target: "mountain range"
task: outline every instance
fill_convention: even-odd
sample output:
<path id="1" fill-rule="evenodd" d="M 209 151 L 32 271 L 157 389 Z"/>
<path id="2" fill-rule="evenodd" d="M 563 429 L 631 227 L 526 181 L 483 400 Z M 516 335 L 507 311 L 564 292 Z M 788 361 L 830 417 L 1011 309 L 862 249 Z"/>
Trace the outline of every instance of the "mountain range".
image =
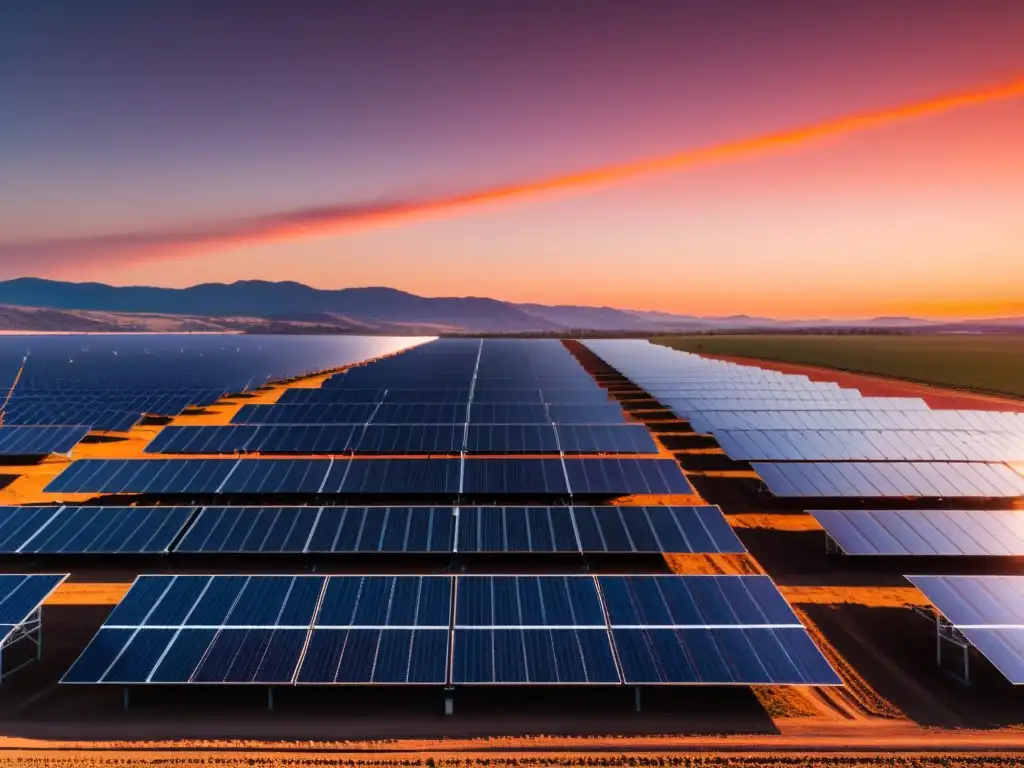
<path id="1" fill-rule="evenodd" d="M 877 318 L 862 320 L 781 320 L 743 315 L 712 317 L 591 306 L 520 304 L 479 297 L 424 297 L 386 287 L 368 287 L 322 290 L 294 282 L 241 281 L 229 284 L 209 283 L 182 289 L 151 287 L 119 287 L 98 283 L 75 283 L 29 278 L 0 281 L 0 331 L 231 331 L 254 332 L 329 332 L 411 334 L 472 333 L 660 333 L 718 331 L 756 331 L 848 328 L 909 330 L 1024 331 L 1024 318 L 946 323 L 906 317 Z"/>

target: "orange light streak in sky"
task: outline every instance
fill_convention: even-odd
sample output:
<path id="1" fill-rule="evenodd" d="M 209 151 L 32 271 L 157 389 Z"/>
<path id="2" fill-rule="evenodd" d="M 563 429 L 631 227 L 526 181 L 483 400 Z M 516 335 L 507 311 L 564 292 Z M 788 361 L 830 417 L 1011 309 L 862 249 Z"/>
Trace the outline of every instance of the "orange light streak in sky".
<path id="1" fill-rule="evenodd" d="M 415 218 L 458 212 L 475 206 L 532 199 L 550 195 L 569 194 L 621 184 L 650 176 L 674 173 L 716 164 L 738 161 L 910 120 L 996 101 L 1024 96 L 1024 77 L 999 85 L 830 120 L 806 126 L 628 163 L 611 165 L 574 173 L 430 200 L 397 204 L 389 208 L 330 216 L 298 222 L 276 222 L 265 227 L 257 225 L 252 232 L 228 239 L 235 242 L 252 240 L 263 242 L 309 235 L 339 233 L 351 229 L 392 224 Z"/>

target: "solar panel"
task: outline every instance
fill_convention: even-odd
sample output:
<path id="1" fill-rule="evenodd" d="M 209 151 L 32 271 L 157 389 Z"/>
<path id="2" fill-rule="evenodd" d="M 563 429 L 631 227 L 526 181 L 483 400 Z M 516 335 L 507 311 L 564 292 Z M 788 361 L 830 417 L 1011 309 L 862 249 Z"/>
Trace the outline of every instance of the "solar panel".
<path id="1" fill-rule="evenodd" d="M 542 403 L 500 403 L 473 403 L 469 409 L 469 423 L 474 424 L 549 424 L 554 420 L 549 413 L 549 408 Z"/>
<path id="2" fill-rule="evenodd" d="M 593 425 L 626 423 L 626 418 L 620 404 L 610 402 L 598 404 L 550 403 L 547 407 L 551 422 L 558 424 L 589 424 Z"/>
<path id="3" fill-rule="evenodd" d="M 865 397 L 857 400 L 791 400 L 772 398 L 691 398 L 687 399 L 659 398 L 660 402 L 683 419 L 708 411 L 845 411 L 856 410 L 879 411 L 926 411 L 930 408 L 922 398 L 912 398 Z"/>
<path id="4" fill-rule="evenodd" d="M 562 461 L 558 459 L 482 459 L 467 459 L 463 462 L 462 493 L 468 495 L 546 495 L 567 496 L 569 492 Z"/>
<path id="5" fill-rule="evenodd" d="M 13 628 L 24 623 L 32 613 L 36 611 L 55 589 L 67 578 L 67 574 L 42 575 L 2 574 L 0 578 L 0 626 L 4 627 L 4 634 L 2 640 L 6 641 Z"/>
<path id="6" fill-rule="evenodd" d="M 715 433 L 716 439 L 729 457 L 737 460 L 804 461 L 812 460 L 909 461 L 968 461 L 989 462 L 1024 460 L 1024 436 L 1002 433 L 984 433 L 949 430 L 942 431 L 870 430 L 720 430 Z"/>
<path id="7" fill-rule="evenodd" d="M 810 512 L 846 555 L 948 556 L 1024 556 L 1024 511 L 1004 510 L 814 510 Z"/>
<path id="8" fill-rule="evenodd" d="M 366 460 L 335 461 L 321 487 L 320 493 L 351 495 L 378 494 L 389 495 L 433 495 L 454 496 L 459 493 L 459 481 L 462 462 L 458 459 L 364 459 Z"/>
<path id="9" fill-rule="evenodd" d="M 288 684 L 294 681 L 311 626 L 326 585 L 326 578 L 315 576 L 140 576 L 60 682 L 66 683 L 144 684 L 149 683 L 236 684 Z"/>
<path id="10" fill-rule="evenodd" d="M 625 684 L 655 685 L 672 684 L 729 684 L 840 685 L 840 680 L 770 580 L 763 576 L 599 576 L 598 578 Z"/>
<path id="11" fill-rule="evenodd" d="M 76 493 L 183 495 L 243 494 L 247 495 L 316 494 L 459 495 L 545 495 L 565 496 L 571 493 L 612 496 L 636 494 L 686 494 L 692 492 L 677 464 L 671 460 L 649 459 L 542 459 L 525 458 L 397 459 L 148 459 L 136 460 L 90 459 L 74 462 L 47 486 L 46 493 Z"/>
<path id="12" fill-rule="evenodd" d="M 1024 576 L 922 576 L 906 576 L 970 643 L 980 652 L 1014 685 L 1024 685 Z"/>
<path id="13" fill-rule="evenodd" d="M 720 430 L 739 429 L 771 430 L 794 429 L 859 430 L 943 430 L 958 429 L 985 432 L 1001 432 L 1020 433 L 1024 428 L 1024 418 L 1021 414 L 986 411 L 962 411 L 948 410 L 926 411 L 811 411 L 707 411 L 691 416 L 690 425 L 696 432 L 715 433 Z"/>
<path id="14" fill-rule="evenodd" d="M 530 576 L 463 576 L 458 580 L 452 658 L 452 683 L 467 685 L 617 684 L 621 682 L 606 626 L 600 597 L 593 577 L 583 576 L 542 577 Z"/>
<path id="15" fill-rule="evenodd" d="M 1024 477 L 1003 464 L 935 462 L 838 462 L 832 463 L 801 462 L 797 463 L 753 463 L 752 467 L 775 496 L 794 498 L 822 497 L 827 498 L 1012 498 L 1024 496 Z"/>
<path id="16" fill-rule="evenodd" d="M 193 516 L 195 509 L 188 507 L 82 507 L 69 506 L 65 507 L 0 507 L 0 554 L 151 554 L 166 553 Z"/>
<path id="17" fill-rule="evenodd" d="M 233 425 L 229 426 L 169 426 L 164 428 L 144 450 L 151 454 L 220 454 L 253 453 L 281 454 L 290 453 L 319 454 L 339 454 L 350 450 L 363 431 L 362 427 L 346 425 Z"/>
<path id="18" fill-rule="evenodd" d="M 394 425 L 372 424 L 361 431 L 354 445 L 354 450 L 359 453 L 404 454 L 429 453 L 458 453 L 462 451 L 465 437 L 465 426 L 461 424 L 404 424 Z"/>
<path id="19" fill-rule="evenodd" d="M 711 506 L 699 507 L 673 507 L 651 506 L 647 507 L 614 506 L 610 507 L 577 507 L 572 510 L 581 550 L 586 552 L 633 553 L 745 553 L 745 549 L 719 508 Z"/>
<path id="20" fill-rule="evenodd" d="M 329 578 L 309 639 L 309 645 L 296 681 L 300 684 L 361 684 L 444 685 L 448 679 L 448 656 L 453 578 L 445 576 L 342 576 Z"/>
<path id="21" fill-rule="evenodd" d="M 19 456 L 43 456 L 51 454 L 70 454 L 72 450 L 89 432 L 89 428 L 84 426 L 14 426 L 2 425 L 0 429 L 0 456 L 14 457 Z"/>
<path id="22" fill-rule="evenodd" d="M 631 425 L 562 425 L 557 426 L 558 440 L 562 453 L 630 453 L 641 454 L 658 452 L 658 448 L 648 429 L 643 424 Z"/>
<path id="23" fill-rule="evenodd" d="M 666 553 L 742 553 L 746 551 L 717 507 L 461 507 L 458 512 L 458 552 L 493 552 Z"/>
<path id="24" fill-rule="evenodd" d="M 85 459 L 73 462 L 45 488 L 47 493 L 168 494 L 216 494 L 230 477 L 238 464 L 236 460 L 171 459 L 159 460 Z"/>
<path id="25" fill-rule="evenodd" d="M 379 408 L 376 404 L 312 404 L 288 403 L 284 404 L 265 405 L 253 404 L 243 405 L 232 419 L 232 424 L 364 424 L 370 421 Z M 286 393 L 305 390 L 285 390 Z"/>
<path id="26" fill-rule="evenodd" d="M 4 423 L 8 425 L 76 425 L 85 426 L 97 431 L 129 431 L 142 419 L 141 413 L 128 412 L 104 406 L 59 406 L 46 401 L 40 403 L 12 404 L 4 409 Z"/>
<path id="27" fill-rule="evenodd" d="M 550 424 L 504 425 L 469 424 L 465 431 L 465 450 L 470 453 L 496 453 L 500 454 L 519 453 L 560 453 L 560 444 L 554 427 Z"/>
<path id="28" fill-rule="evenodd" d="M 666 459 L 571 459 L 564 462 L 569 485 L 574 495 L 599 495 L 620 496 L 640 494 L 665 495 L 670 494 L 690 495 L 693 491 L 676 462 Z"/>
<path id="29" fill-rule="evenodd" d="M 181 553 L 340 553 L 451 552 L 454 526 L 452 507 L 208 507 L 203 509 L 174 551 Z"/>

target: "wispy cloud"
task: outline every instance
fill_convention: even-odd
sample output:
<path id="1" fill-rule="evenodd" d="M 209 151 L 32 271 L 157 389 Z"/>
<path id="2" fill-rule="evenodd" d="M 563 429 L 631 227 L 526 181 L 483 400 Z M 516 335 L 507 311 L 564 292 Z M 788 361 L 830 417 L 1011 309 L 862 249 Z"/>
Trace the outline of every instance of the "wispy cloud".
<path id="1" fill-rule="evenodd" d="M 39 272 L 86 261 L 120 263 L 145 259 L 184 257 L 218 247 L 271 242 L 400 223 L 415 218 L 459 214 L 473 208 L 550 196 L 575 194 L 661 174 L 677 173 L 707 166 L 740 161 L 909 120 L 1000 100 L 1024 96 L 1024 78 L 1010 82 L 777 132 L 623 164 L 614 164 L 569 174 L 443 196 L 403 200 L 379 200 L 314 207 L 256 215 L 239 219 L 201 223 L 177 229 L 114 233 L 77 237 L 0 243 L 0 261 L 6 273 Z"/>

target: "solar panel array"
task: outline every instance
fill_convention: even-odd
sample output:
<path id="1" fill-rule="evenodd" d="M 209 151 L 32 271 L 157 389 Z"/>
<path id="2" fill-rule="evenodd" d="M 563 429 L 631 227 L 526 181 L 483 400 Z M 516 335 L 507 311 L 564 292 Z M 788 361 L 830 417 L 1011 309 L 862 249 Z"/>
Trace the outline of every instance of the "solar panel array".
<path id="1" fill-rule="evenodd" d="M 188 408 L 212 405 L 227 393 L 244 393 L 267 383 L 345 366 L 421 344 L 429 339 L 386 337 L 313 337 L 201 336 L 168 334 L 164 335 L 117 335 L 0 337 L 0 370 L 6 383 L 0 418 L 5 425 L 37 426 L 56 425 L 84 426 L 97 431 L 128 431 L 146 415 L 174 417 Z"/>
<path id="2" fill-rule="evenodd" d="M 1024 576 L 925 576 L 906 576 L 913 585 L 922 591 L 929 600 L 954 627 L 1014 685 L 1024 685 Z"/>
<path id="3" fill-rule="evenodd" d="M 6 644 L 17 628 L 29 620 L 30 616 L 38 610 L 46 598 L 67 578 L 67 574 L 60 575 L 42 574 L 31 575 L 13 574 L 1 574 L 0 579 L 0 647 Z"/>
<path id="4" fill-rule="evenodd" d="M 846 554 L 851 555 L 1007 557 L 1024 555 L 1024 511 L 1004 510 L 814 510 L 810 513 Z"/>
<path id="5" fill-rule="evenodd" d="M 473 453 L 520 454 L 563 453 L 657 453 L 657 448 L 648 430 L 641 424 L 628 425 L 476 424 L 385 424 L 353 425 L 348 424 L 194 426 L 165 427 L 146 449 L 147 454 L 227 454 L 246 453 L 361 454 Z"/>
<path id="6" fill-rule="evenodd" d="M 643 341 L 611 340 L 584 342 L 587 347 L 700 432 L 712 434 L 731 460 L 750 461 L 773 495 L 788 498 L 1015 498 L 1024 496 L 1024 476 L 1010 465 L 1024 460 L 1024 414 L 970 411 L 932 411 L 922 398 L 864 398 L 858 391 L 753 366 L 709 359 Z"/>
<path id="7" fill-rule="evenodd" d="M 138 579 L 61 682 L 95 684 L 464 685 L 839 684 L 837 676 L 766 576 L 144 576 Z"/>
<path id="8" fill-rule="evenodd" d="M 23 457 L 44 456 L 54 454 L 70 454 L 73 449 L 89 432 L 88 427 L 68 426 L 13 426 L 1 425 L 0 430 L 0 457 Z"/>
<path id="9" fill-rule="evenodd" d="M 563 458 L 316 459 L 91 459 L 75 461 L 44 489 L 50 494 L 129 494 L 175 496 L 245 495 L 250 496 L 300 495 L 305 496 L 339 495 L 470 496 L 606 496 L 691 494 L 692 489 L 674 460 L 662 459 L 596 458 Z"/>

